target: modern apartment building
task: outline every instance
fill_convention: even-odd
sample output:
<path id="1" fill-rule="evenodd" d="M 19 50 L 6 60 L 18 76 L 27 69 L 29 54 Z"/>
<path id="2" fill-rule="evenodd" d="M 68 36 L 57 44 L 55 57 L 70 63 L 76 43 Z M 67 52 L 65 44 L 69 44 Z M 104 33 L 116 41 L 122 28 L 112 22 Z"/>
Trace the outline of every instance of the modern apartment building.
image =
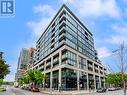
<path id="1" fill-rule="evenodd" d="M 29 58 L 28 59 L 27 70 L 28 70 L 33 67 L 34 63 L 33 65 L 34 61 L 34 57 L 35 49 L 34 48 L 30 48 L 28 49 L 29 53 Z"/>
<path id="2" fill-rule="evenodd" d="M 18 81 L 23 78 L 24 75 L 26 75 L 27 71 L 31 68 L 33 67 L 33 58 L 35 49 L 33 48 L 31 48 L 27 49 L 23 48 L 20 53 L 20 55 L 18 61 L 17 71 L 15 76 L 15 80 Z"/>
<path id="3" fill-rule="evenodd" d="M 83 24 L 71 11 L 66 5 L 63 5 L 50 23 L 46 29 L 38 40 L 36 44 L 35 60 L 33 69 L 38 69 L 45 73 L 47 76 L 47 78 L 45 82 L 43 87 L 48 88 L 52 91 L 54 89 L 59 89 L 60 87 L 64 90 L 82 90 L 80 89 L 86 90 L 94 86 L 95 89 L 106 86 L 105 85 L 105 78 L 106 70 L 104 66 L 101 63 L 97 55 L 97 53 L 94 47 L 94 42 L 93 35 Z"/>

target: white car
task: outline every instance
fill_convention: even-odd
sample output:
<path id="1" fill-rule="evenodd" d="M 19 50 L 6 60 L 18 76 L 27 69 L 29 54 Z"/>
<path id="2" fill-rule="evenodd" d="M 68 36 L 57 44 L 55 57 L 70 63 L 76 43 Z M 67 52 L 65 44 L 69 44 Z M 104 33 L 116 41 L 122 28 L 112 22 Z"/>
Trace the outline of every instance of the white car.
<path id="1" fill-rule="evenodd" d="M 110 88 L 108 88 L 108 91 L 115 91 L 117 89 L 113 87 Z"/>

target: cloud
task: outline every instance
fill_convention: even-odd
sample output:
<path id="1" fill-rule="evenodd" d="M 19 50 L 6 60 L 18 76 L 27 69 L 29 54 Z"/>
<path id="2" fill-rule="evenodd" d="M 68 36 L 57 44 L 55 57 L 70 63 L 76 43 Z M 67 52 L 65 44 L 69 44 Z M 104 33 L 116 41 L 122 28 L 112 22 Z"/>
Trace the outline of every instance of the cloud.
<path id="1" fill-rule="evenodd" d="M 31 21 L 26 24 L 30 27 L 31 31 L 32 29 L 33 35 L 35 35 L 37 37 L 39 37 L 43 32 L 44 31 L 51 20 L 51 18 L 41 18 L 41 20 L 39 21 Z"/>
<path id="2" fill-rule="evenodd" d="M 10 82 L 14 81 L 15 74 L 14 76 L 14 74 L 10 74 L 6 76 L 4 80 L 5 81 L 9 81 Z"/>
<path id="3" fill-rule="evenodd" d="M 54 16 L 54 14 L 57 12 L 51 7 L 53 6 L 47 5 L 37 5 L 39 6 L 34 6 L 33 9 L 35 10 L 32 10 L 36 13 L 42 14 L 41 15 L 41 16 L 38 21 L 31 21 L 27 22 L 28 27 L 32 30 L 33 35 L 38 38 L 39 36 L 40 38 L 40 36 L 44 31 L 50 22 L 51 20 Z"/>
<path id="4" fill-rule="evenodd" d="M 73 3 L 77 0 L 59 0 L 60 2 L 65 3 Z"/>
<path id="5" fill-rule="evenodd" d="M 33 8 L 35 13 L 45 14 L 49 16 L 50 16 L 54 15 L 55 11 L 50 5 L 37 5 L 39 6 L 34 6 Z"/>
<path id="6" fill-rule="evenodd" d="M 124 42 L 127 44 L 126 40 L 127 42 L 127 27 L 123 26 L 115 25 L 113 25 L 112 28 L 114 32 L 113 35 L 112 35 L 106 39 L 104 40 L 109 43 L 118 45 Z"/>
<path id="7" fill-rule="evenodd" d="M 97 49 L 99 58 L 105 58 L 110 56 L 111 54 L 111 53 L 106 47 L 102 47 Z"/>
<path id="8" fill-rule="evenodd" d="M 120 12 L 119 7 L 117 5 L 116 0 L 82 0 L 80 3 L 79 0 L 60 0 L 60 2 L 66 3 L 72 5 L 70 6 L 74 6 L 79 14 L 84 17 L 95 17 L 106 16 L 114 18 L 120 18 L 121 13 Z"/>

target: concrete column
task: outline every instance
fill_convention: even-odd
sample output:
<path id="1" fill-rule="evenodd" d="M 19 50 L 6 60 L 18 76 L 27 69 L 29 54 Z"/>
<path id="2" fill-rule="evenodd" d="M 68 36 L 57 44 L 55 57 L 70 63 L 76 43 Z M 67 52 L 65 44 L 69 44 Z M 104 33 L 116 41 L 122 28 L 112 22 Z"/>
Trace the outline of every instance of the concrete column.
<path id="1" fill-rule="evenodd" d="M 92 65 L 93 71 L 94 73 L 94 63 L 92 61 Z"/>
<path id="2" fill-rule="evenodd" d="M 77 89 L 78 91 L 80 89 L 79 84 L 80 86 L 79 74 L 79 70 L 77 70 Z"/>
<path id="3" fill-rule="evenodd" d="M 101 77 L 99 75 L 99 86 L 101 89 Z"/>
<path id="4" fill-rule="evenodd" d="M 87 74 L 87 90 L 89 90 L 89 84 L 88 73 Z"/>
<path id="5" fill-rule="evenodd" d="M 104 79 L 104 89 L 106 86 L 105 81 L 105 77 L 103 77 Z"/>
<path id="6" fill-rule="evenodd" d="M 96 79 L 94 74 L 94 85 L 96 91 Z"/>
<path id="7" fill-rule="evenodd" d="M 89 84 L 88 73 L 88 67 L 87 58 L 86 61 L 86 69 L 87 75 L 86 73 L 87 77 L 87 90 L 89 90 Z"/>
<path id="8" fill-rule="evenodd" d="M 46 67 L 46 62 L 44 60 L 44 66 L 43 64 L 44 68 L 44 73 L 45 75 Z M 43 88 L 45 88 L 45 80 L 43 83 Z"/>
<path id="9" fill-rule="evenodd" d="M 53 66 L 53 57 L 51 57 L 51 66 L 50 79 L 50 93 L 52 93 L 52 87 L 53 75 L 53 70 L 52 72 Z"/>
<path id="10" fill-rule="evenodd" d="M 46 70 L 46 60 L 44 63 L 44 73 Z"/>
<path id="11" fill-rule="evenodd" d="M 79 70 L 77 70 L 77 90 L 79 90 L 80 89 L 79 84 L 80 84 L 79 75 Z M 77 54 L 77 68 L 79 68 L 79 56 Z"/>
<path id="12" fill-rule="evenodd" d="M 61 57 L 62 59 L 61 54 L 61 50 L 59 53 L 59 84 L 61 87 Z"/>
<path id="13" fill-rule="evenodd" d="M 62 76 L 61 73 L 62 75 L 61 71 L 62 73 L 61 68 L 61 59 L 62 61 L 61 50 L 59 53 L 59 80 L 58 91 L 60 86 L 61 88 L 61 79 L 62 81 L 61 76 Z"/>

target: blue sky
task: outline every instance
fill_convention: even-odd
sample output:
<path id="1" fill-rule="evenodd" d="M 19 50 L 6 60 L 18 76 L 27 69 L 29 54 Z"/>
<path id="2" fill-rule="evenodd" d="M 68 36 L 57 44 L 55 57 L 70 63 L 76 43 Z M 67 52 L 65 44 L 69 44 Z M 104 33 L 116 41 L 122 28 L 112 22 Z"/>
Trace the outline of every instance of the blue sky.
<path id="1" fill-rule="evenodd" d="M 94 35 L 95 46 L 98 51 L 100 59 L 101 59 L 104 64 L 109 65 L 115 71 L 119 70 L 116 64 L 119 65 L 117 61 L 115 60 L 115 56 L 110 53 L 115 49 L 119 48 L 119 44 L 123 41 L 124 41 L 126 45 L 127 37 L 127 0 L 15 0 L 15 16 L 13 17 L 5 17 L 0 18 L 0 32 L 1 30 L 0 39 L 0 51 L 4 51 L 4 57 L 8 64 L 10 64 L 11 73 L 7 76 L 5 80 L 9 81 L 13 81 L 14 79 L 14 75 L 16 71 L 18 58 L 21 48 L 24 48 L 35 47 L 35 43 L 40 35 L 41 35 L 46 27 L 59 9 L 62 5 L 64 2 L 72 11 L 84 24 Z"/>

